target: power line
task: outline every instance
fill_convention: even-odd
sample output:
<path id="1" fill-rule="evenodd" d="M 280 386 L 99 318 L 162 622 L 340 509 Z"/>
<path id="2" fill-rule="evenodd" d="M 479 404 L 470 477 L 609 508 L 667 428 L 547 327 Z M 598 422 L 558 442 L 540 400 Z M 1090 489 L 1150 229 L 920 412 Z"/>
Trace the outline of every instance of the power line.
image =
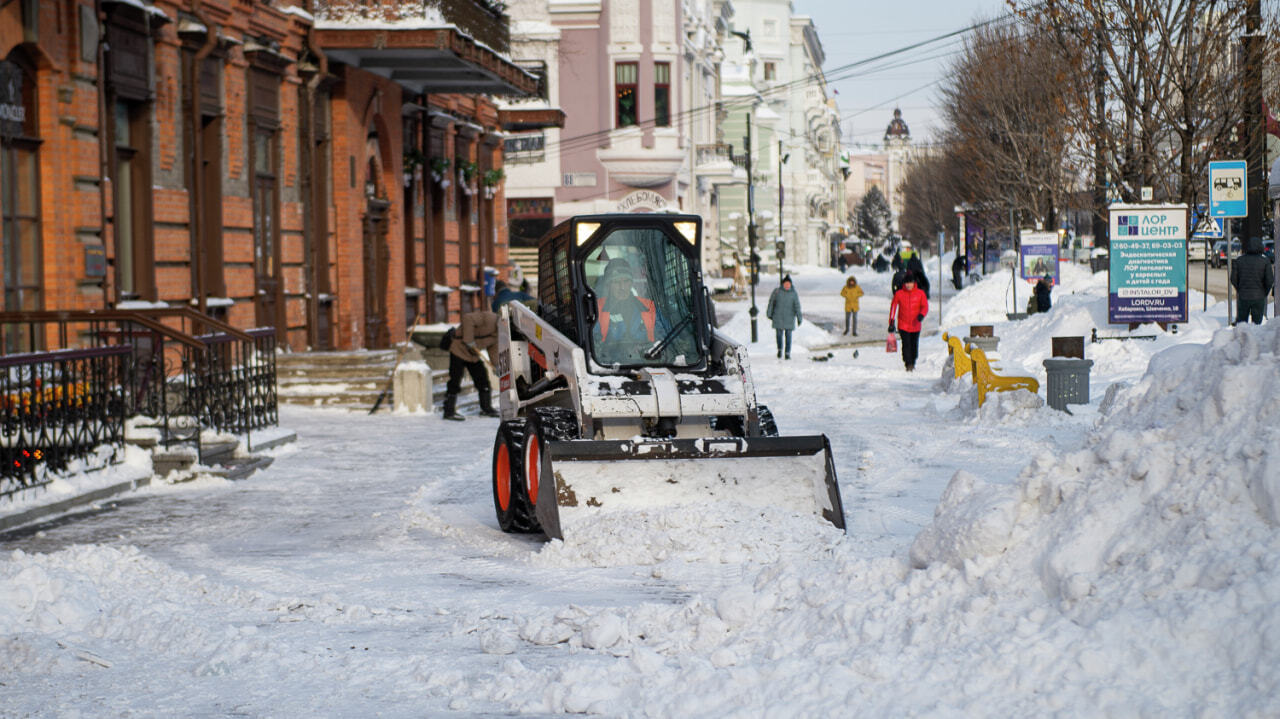
<path id="1" fill-rule="evenodd" d="M 826 73 L 820 71 L 785 83 L 781 83 L 736 100 L 723 101 L 687 109 L 673 115 L 668 119 L 672 126 L 683 120 L 691 121 L 719 109 L 727 112 L 754 104 L 757 96 L 763 98 L 821 83 L 826 84 L 833 80 L 848 79 L 842 74 L 930 45 L 955 38 L 993 24 L 1006 21 L 1016 16 L 1016 12 L 1011 11 L 995 18 L 972 24 L 966 27 L 901 47 L 867 58 L 834 68 Z M 619 128 L 606 128 L 592 132 L 561 139 L 557 142 L 547 143 L 546 150 L 570 151 L 589 148 Z M 658 127 L 655 117 L 630 126 L 641 130 Z M 1043 0 L 1030 8 L 1045 4 L 1049 0 Z"/>

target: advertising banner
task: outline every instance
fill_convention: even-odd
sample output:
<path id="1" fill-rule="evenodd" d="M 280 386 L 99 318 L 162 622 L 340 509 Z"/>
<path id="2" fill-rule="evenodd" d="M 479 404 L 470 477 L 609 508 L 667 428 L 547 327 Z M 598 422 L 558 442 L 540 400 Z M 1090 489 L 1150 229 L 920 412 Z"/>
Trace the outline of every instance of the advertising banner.
<path id="1" fill-rule="evenodd" d="M 1020 250 L 1020 273 L 1022 278 L 1032 283 L 1046 276 L 1051 277 L 1054 285 L 1058 284 L 1058 267 L 1060 251 L 1057 234 L 1052 232 L 1024 232 L 1021 237 Z"/>
<path id="2" fill-rule="evenodd" d="M 1114 324 L 1136 324 L 1156 322 L 1187 322 L 1187 278 L 1186 274 L 1188 229 L 1186 205 L 1112 205 L 1110 209 L 1110 248 L 1108 322 Z"/>

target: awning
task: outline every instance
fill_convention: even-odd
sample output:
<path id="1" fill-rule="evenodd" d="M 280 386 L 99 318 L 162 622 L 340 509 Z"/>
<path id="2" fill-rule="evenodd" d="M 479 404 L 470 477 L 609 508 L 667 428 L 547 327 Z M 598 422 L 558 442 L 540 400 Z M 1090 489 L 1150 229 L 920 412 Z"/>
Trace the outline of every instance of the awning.
<path id="1" fill-rule="evenodd" d="M 317 43 L 331 61 L 341 62 L 382 76 L 418 93 L 518 95 L 527 96 L 538 94 L 539 78 L 519 67 L 501 55 L 451 26 L 435 28 L 362 27 L 350 25 L 339 27 L 317 27 L 314 32 Z"/>

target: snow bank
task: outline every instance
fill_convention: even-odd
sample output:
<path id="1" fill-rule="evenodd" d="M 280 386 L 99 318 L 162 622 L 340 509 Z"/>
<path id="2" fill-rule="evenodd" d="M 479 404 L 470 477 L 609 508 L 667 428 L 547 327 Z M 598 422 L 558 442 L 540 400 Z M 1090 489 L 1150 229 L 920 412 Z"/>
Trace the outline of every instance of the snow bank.
<path id="1" fill-rule="evenodd" d="M 771 716 L 800 717 L 839 713 L 855 706 L 862 715 L 1006 716 L 1043 714 L 1274 716 L 1280 685 L 1273 668 L 1280 665 L 1280 472 L 1276 403 L 1250 401 L 1280 395 L 1280 324 L 1218 332 L 1206 346 L 1186 345 L 1155 354 L 1140 381 L 1117 391 L 1084 445 L 1073 451 L 1036 457 L 1014 484 L 990 483 L 974 472 L 958 471 L 938 503 L 935 518 L 911 546 L 910 559 L 858 557 L 852 538 L 807 556 L 779 547 L 780 562 L 748 553 L 748 571 L 717 595 L 699 595 L 680 606 L 561 610 L 518 616 L 519 635 L 525 642 L 563 644 L 580 656 L 575 666 L 533 669 L 509 664 L 503 672 L 504 695 L 521 711 L 637 716 L 686 715 L 748 716 L 743 707 L 769 706 Z M 594 561 L 552 544 L 541 561 Z M 513 699 L 512 684 L 527 688 L 526 699 Z M 796 528 L 783 523 L 779 537 Z M 899 669 L 917 667 L 909 679 Z"/>

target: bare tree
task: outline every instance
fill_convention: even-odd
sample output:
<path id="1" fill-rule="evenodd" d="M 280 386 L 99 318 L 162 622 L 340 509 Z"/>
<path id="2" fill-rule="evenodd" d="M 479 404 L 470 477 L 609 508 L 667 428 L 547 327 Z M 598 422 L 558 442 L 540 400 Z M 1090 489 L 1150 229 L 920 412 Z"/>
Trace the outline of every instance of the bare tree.
<path id="1" fill-rule="evenodd" d="M 1071 113 L 1091 119 L 1074 138 L 1074 156 L 1095 171 L 1096 211 L 1102 219 L 1108 198 L 1138 202 L 1142 187 L 1152 187 L 1155 199 L 1182 202 L 1194 207 L 1207 201 L 1207 162 L 1240 152 L 1232 145 L 1240 134 L 1242 68 L 1239 59 L 1239 40 L 1244 30 L 1244 5 L 1236 0 L 1044 0 L 1032 2 L 1009 1 L 1030 25 L 1054 40 L 1071 74 L 1090 80 L 1073 86 L 1066 98 Z M 1270 44 L 1266 65 L 1275 60 L 1275 44 Z"/>
<path id="2" fill-rule="evenodd" d="M 962 172 L 956 157 L 947 150 L 940 153 L 919 154 L 915 156 L 908 166 L 900 190 L 903 194 L 904 204 L 899 223 L 903 236 L 919 247 L 933 247 L 937 232 L 950 229 L 955 220 L 954 208 L 964 201 L 960 189 L 962 185 Z M 937 248 L 940 252 L 946 248 Z"/>
<path id="3" fill-rule="evenodd" d="M 1078 91 L 1079 76 L 1070 71 L 1059 44 L 1042 37 L 1043 32 L 1024 23 L 985 25 L 968 38 L 963 55 L 956 62 L 942 91 L 945 104 L 946 138 L 952 158 L 960 173 L 963 199 L 972 205 L 1014 209 L 1017 222 L 1052 227 L 1074 183 L 1075 165 L 1070 160 L 1072 140 L 1077 130 L 1070 113 L 1070 96 Z"/>

